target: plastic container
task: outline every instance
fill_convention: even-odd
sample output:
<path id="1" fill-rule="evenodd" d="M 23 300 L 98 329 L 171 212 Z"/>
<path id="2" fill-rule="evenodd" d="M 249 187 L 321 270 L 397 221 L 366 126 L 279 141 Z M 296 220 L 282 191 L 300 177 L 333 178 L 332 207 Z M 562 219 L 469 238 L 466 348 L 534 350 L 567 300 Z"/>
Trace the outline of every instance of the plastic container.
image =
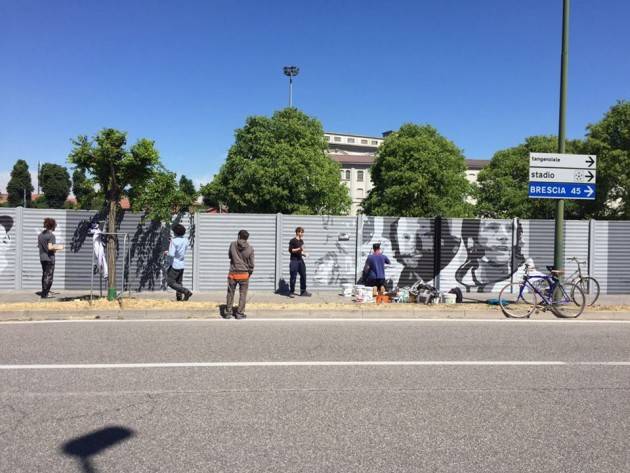
<path id="1" fill-rule="evenodd" d="M 445 304 L 455 304 L 456 302 L 456 294 L 448 293 L 444 293 L 446 294 L 442 294 L 442 302 Z"/>

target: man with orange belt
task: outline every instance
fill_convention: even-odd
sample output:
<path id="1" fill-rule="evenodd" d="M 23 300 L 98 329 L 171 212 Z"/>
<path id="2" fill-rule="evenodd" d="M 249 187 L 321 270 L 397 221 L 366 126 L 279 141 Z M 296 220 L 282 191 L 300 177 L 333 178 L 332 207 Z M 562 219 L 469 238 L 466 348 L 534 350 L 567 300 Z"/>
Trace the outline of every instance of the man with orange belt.
<path id="1" fill-rule="evenodd" d="M 237 319 L 242 319 L 246 318 L 245 309 L 249 280 L 254 269 L 254 249 L 248 242 L 249 233 L 245 230 L 240 230 L 238 234 L 238 239 L 230 244 L 229 250 L 230 266 L 228 278 L 227 303 L 224 318 L 229 320 L 233 315 Z M 233 304 L 237 284 L 239 287 L 239 302 L 237 312 L 233 314 Z"/>

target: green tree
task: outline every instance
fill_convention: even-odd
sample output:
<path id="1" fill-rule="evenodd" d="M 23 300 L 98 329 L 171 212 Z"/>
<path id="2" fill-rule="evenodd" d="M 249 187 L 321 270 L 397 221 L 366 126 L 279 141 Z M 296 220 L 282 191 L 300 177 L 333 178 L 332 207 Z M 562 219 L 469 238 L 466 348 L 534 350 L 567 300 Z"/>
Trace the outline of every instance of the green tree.
<path id="1" fill-rule="evenodd" d="M 226 161 L 212 182 L 202 188 L 205 204 L 210 205 L 218 203 L 227 206 L 230 212 L 306 214 L 341 214 L 347 212 L 351 203 L 349 192 L 339 179 L 340 167 L 326 155 L 327 147 L 321 122 L 294 108 L 287 108 L 277 112 L 270 118 L 262 116 L 249 117 L 244 127 L 236 131 L 235 144 L 230 148 Z"/>
<path id="2" fill-rule="evenodd" d="M 8 202 L 10 207 L 24 206 L 24 199 L 26 196 L 26 207 L 31 207 L 32 193 L 34 189 L 31 178 L 28 165 L 25 161 L 20 159 L 15 164 L 11 172 L 10 179 L 7 185 Z"/>
<path id="3" fill-rule="evenodd" d="M 92 180 L 87 177 L 85 170 L 79 169 L 75 169 L 72 175 L 72 190 L 77 202 L 79 209 L 90 209 L 95 208 L 94 204 L 96 193 Z"/>
<path id="4" fill-rule="evenodd" d="M 173 220 L 173 216 L 184 211 L 189 211 L 195 200 L 195 194 L 191 195 L 184 191 L 177 183 L 176 178 L 176 174 L 163 169 L 159 169 L 153 173 L 151 177 L 138 187 L 133 189 L 132 208 L 137 211 L 144 211 L 147 218 L 153 221 L 157 221 L 169 223 Z"/>
<path id="5" fill-rule="evenodd" d="M 63 208 L 70 191 L 71 185 L 70 177 L 66 168 L 60 165 L 52 163 L 44 163 L 40 170 L 40 185 L 45 196 L 45 201 L 49 208 Z"/>
<path id="6" fill-rule="evenodd" d="M 379 149 L 371 170 L 374 186 L 363 203 L 364 212 L 369 215 L 396 215 L 414 217 L 431 217 L 435 216 L 454 217 L 471 216 L 472 206 L 465 200 L 472 190 L 467 180 L 465 159 L 460 149 L 455 144 L 439 134 L 436 129 L 428 125 L 404 124 L 398 131 L 387 136 Z"/>
<path id="7" fill-rule="evenodd" d="M 630 101 L 620 101 L 611 107 L 600 121 L 587 127 L 586 151 L 597 156 L 597 192 L 595 202 L 588 202 L 592 217 L 599 218 L 630 219 Z"/>
<path id="8" fill-rule="evenodd" d="M 112 232 L 116 231 L 116 215 L 121 198 L 133 187 L 137 187 L 153 174 L 154 170 L 159 164 L 159 154 L 152 141 L 144 138 L 137 141 L 134 145 L 127 149 L 127 136 L 125 132 L 110 128 L 102 129 L 91 141 L 86 135 L 81 135 L 72 141 L 74 146 L 68 158 L 69 162 L 78 169 L 88 172 L 99 185 L 101 190 L 104 194 L 108 209 L 108 231 Z M 109 239 L 107 250 L 107 256 L 109 271 L 108 290 L 108 298 L 112 299 L 115 295 L 116 268 L 115 264 L 116 248 L 115 239 Z"/>
<path id="9" fill-rule="evenodd" d="M 179 182 L 179 189 L 187 195 L 194 199 L 196 198 L 198 194 L 196 190 L 192 180 L 188 178 L 184 175 L 181 175 Z"/>
<path id="10" fill-rule="evenodd" d="M 547 219 L 554 218 L 555 212 L 555 199 L 529 199 L 528 194 L 529 170 L 529 152 L 552 153 L 557 152 L 558 144 L 557 137 L 551 136 L 533 136 L 525 139 L 525 142 L 517 146 L 496 152 L 492 158 L 488 166 L 481 170 L 477 180 L 478 188 L 475 194 L 477 200 L 476 209 L 477 216 L 492 218 L 514 218 L 533 219 L 538 218 Z M 584 205 L 575 201 L 565 200 L 565 218 L 583 218 L 585 211 Z M 580 153 L 583 148 L 583 142 L 576 140 L 567 140 L 565 153 Z"/>

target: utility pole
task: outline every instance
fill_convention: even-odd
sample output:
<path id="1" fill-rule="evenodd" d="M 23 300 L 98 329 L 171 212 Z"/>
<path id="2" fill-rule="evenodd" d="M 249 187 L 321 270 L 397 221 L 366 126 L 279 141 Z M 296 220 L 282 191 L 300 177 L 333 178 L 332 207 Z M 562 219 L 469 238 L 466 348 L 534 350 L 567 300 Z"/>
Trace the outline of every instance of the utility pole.
<path id="1" fill-rule="evenodd" d="M 568 56 L 569 36 L 569 22 L 570 0 L 563 0 L 563 16 L 562 39 L 561 66 L 560 96 L 559 119 L 558 146 L 558 153 L 565 153 L 565 125 L 567 85 Z M 555 228 L 554 251 L 554 266 L 556 270 L 562 271 L 564 268 L 564 200 L 560 199 L 556 203 Z"/>

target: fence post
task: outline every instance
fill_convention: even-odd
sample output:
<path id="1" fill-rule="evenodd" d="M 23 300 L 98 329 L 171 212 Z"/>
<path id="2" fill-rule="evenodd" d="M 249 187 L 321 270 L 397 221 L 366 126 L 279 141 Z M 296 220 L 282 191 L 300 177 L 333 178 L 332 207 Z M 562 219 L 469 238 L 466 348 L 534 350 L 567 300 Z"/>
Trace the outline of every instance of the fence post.
<path id="1" fill-rule="evenodd" d="M 362 234 L 363 236 L 363 215 L 357 214 L 356 218 L 355 253 L 354 270 L 355 268 L 354 276 L 354 280 L 353 285 L 356 284 L 359 278 L 359 271 L 363 271 L 359 269 L 359 265 L 362 264 L 361 259 L 361 251 L 363 243 Z"/>
<path id="2" fill-rule="evenodd" d="M 15 220 L 14 224 L 15 228 L 16 248 L 15 247 L 16 254 L 15 261 L 14 286 L 15 290 L 22 290 L 23 256 L 23 220 L 24 222 L 23 213 L 23 208 L 18 206 L 15 210 Z"/>
<path id="3" fill-rule="evenodd" d="M 442 217 L 440 216 L 435 217 L 433 222 L 434 230 L 433 252 L 434 256 L 433 267 L 433 284 L 436 289 L 440 291 L 440 262 L 441 258 L 442 236 Z"/>
<path id="4" fill-rule="evenodd" d="M 519 221 L 517 217 L 512 219 L 512 229 L 511 248 L 510 252 L 511 256 L 510 273 L 510 283 L 514 283 L 514 277 L 515 273 L 518 269 L 516 265 L 516 255 L 514 254 L 514 250 L 520 242 L 519 243 L 518 231 Z M 513 286 L 509 289 L 513 290 Z"/>
<path id="5" fill-rule="evenodd" d="M 590 218 L 589 223 L 588 245 L 587 254 L 587 273 L 592 276 L 594 272 L 594 264 L 595 258 L 594 251 L 596 235 L 596 220 Z"/>
<path id="6" fill-rule="evenodd" d="M 190 225 L 194 230 L 193 253 L 193 257 L 192 262 L 193 270 L 192 274 L 193 282 L 192 280 L 193 291 L 199 291 L 199 249 L 200 243 L 198 223 L 199 223 L 199 211 L 197 210 L 192 214 L 190 214 L 191 221 Z"/>
<path id="7" fill-rule="evenodd" d="M 282 273 L 282 241 L 283 219 L 283 213 L 277 213 L 276 215 L 275 230 L 276 234 L 275 236 L 276 240 L 275 267 L 274 282 L 275 292 L 278 292 L 280 289 L 279 283 Z"/>

